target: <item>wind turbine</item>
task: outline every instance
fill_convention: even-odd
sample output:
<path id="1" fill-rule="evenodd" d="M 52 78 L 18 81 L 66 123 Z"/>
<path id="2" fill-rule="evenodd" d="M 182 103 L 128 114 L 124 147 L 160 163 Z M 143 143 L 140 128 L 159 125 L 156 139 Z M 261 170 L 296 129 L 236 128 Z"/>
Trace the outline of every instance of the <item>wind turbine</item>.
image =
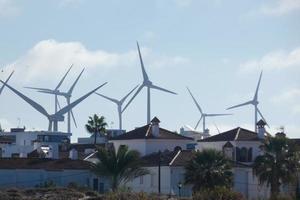
<path id="1" fill-rule="evenodd" d="M 57 131 L 58 123 L 60 121 L 64 121 L 64 115 L 81 102 L 93 93 L 106 84 L 108 83 L 106 82 L 98 87 L 79 98 L 75 101 L 64 107 L 58 111 L 53 114 L 49 114 L 46 110 L 46 109 L 36 102 L 26 96 L 9 85 L 1 80 L 0 80 L 3 84 L 11 90 L 17 95 L 29 104 L 35 109 L 39 112 L 45 116 L 46 116 L 49 121 L 48 131 Z"/>
<path id="2" fill-rule="evenodd" d="M 7 83 L 13 74 L 14 72 L 13 70 L 7 79 L 6 79 L 5 83 Z M 4 83 L 0 89 L 0 96 L 1 94 L 4 89 L 5 86 Z"/>
<path id="3" fill-rule="evenodd" d="M 73 90 L 82 74 L 84 71 L 84 69 L 81 71 L 79 75 L 71 86 L 69 90 L 66 92 L 62 92 L 59 90 L 58 89 L 64 79 L 70 70 L 72 68 L 70 68 L 65 75 L 60 83 L 57 88 L 53 90 L 45 88 L 39 88 L 25 87 L 27 88 L 39 90 L 37 91 L 43 93 L 51 94 L 55 95 L 59 109 L 60 109 L 60 106 L 57 96 L 62 96 L 66 98 L 67 104 L 68 106 L 70 103 L 71 99 Z M 76 128 L 77 126 L 77 124 L 72 110 L 71 110 L 68 112 L 67 123 L 68 128 L 67 129 L 70 134 L 71 132 L 71 115 L 75 126 Z"/>
<path id="4" fill-rule="evenodd" d="M 42 91 L 54 92 L 53 93 L 59 92 L 59 88 L 65 79 L 67 75 L 73 66 L 73 64 L 72 64 L 65 74 L 60 81 L 57 86 L 53 89 L 42 88 L 36 87 L 25 87 L 25 88 L 37 90 Z M 55 94 L 55 113 L 57 112 L 58 108 L 58 96 L 59 95 Z"/>
<path id="5" fill-rule="evenodd" d="M 149 125 L 151 118 L 150 120 L 151 116 L 150 111 L 151 113 L 150 106 L 150 91 L 151 89 L 155 89 L 159 90 L 173 94 L 177 94 L 173 92 L 155 85 L 150 81 L 148 76 L 145 70 L 145 69 L 141 54 L 138 42 L 137 43 L 137 47 L 139 55 L 140 62 L 143 76 L 143 82 L 137 90 L 133 96 L 126 105 L 123 109 L 122 112 L 126 109 L 133 100 L 144 87 L 148 88 L 147 89 L 147 122 Z"/>
<path id="6" fill-rule="evenodd" d="M 119 130 L 122 130 L 122 114 L 124 111 L 124 110 L 122 111 L 122 106 L 125 101 L 128 97 L 138 86 L 138 85 L 132 89 L 129 93 L 120 100 L 119 100 L 112 98 L 106 96 L 98 93 L 96 91 L 96 94 L 116 104 L 117 104 L 118 115 L 119 119 Z"/>
<path id="7" fill-rule="evenodd" d="M 195 104 L 200 112 L 201 116 L 195 127 L 196 130 L 201 120 L 203 119 L 203 133 L 205 133 L 205 129 L 206 117 L 211 117 L 222 116 L 233 115 L 231 114 L 212 114 L 204 113 L 200 106 L 189 89 L 187 86 L 187 89 Z"/>
<path id="8" fill-rule="evenodd" d="M 254 107 L 254 120 L 255 124 L 254 125 L 255 129 L 254 127 L 255 132 L 257 132 L 257 127 L 256 125 L 258 120 L 257 119 L 257 114 L 259 114 L 266 123 L 268 127 L 269 127 L 269 126 L 266 121 L 258 107 L 259 102 L 258 99 L 258 93 L 259 89 L 262 76 L 263 71 L 261 71 L 260 75 L 256 89 L 253 99 L 244 103 L 240 104 L 227 108 L 227 110 L 235 108 L 240 107 L 247 105 L 253 105 Z"/>

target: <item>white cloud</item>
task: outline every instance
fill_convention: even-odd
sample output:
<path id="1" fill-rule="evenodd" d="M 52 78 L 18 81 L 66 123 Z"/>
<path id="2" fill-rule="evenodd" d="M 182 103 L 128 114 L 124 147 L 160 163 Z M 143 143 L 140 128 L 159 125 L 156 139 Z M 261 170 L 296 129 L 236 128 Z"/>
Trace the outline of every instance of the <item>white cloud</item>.
<path id="1" fill-rule="evenodd" d="M 30 49 L 22 56 L 15 61 L 7 65 L 4 69 L 4 71 L 10 71 L 15 69 L 17 73 L 15 74 L 23 75 L 15 79 L 24 82 L 28 82 L 34 80 L 38 80 L 41 78 L 50 80 L 58 74 L 60 73 L 64 73 L 67 67 L 73 64 L 77 66 L 100 70 L 107 70 L 114 67 L 127 67 L 139 64 L 137 51 L 135 49 L 122 53 L 110 52 L 103 50 L 89 50 L 84 45 L 79 42 L 61 42 L 51 39 L 49 40 L 44 40 L 39 42 Z M 157 67 L 161 67 L 164 65 L 179 65 L 184 63 L 188 59 L 178 56 L 162 56 L 153 52 L 150 48 L 141 48 L 143 57 L 147 62 L 147 66 Z"/>
<path id="2" fill-rule="evenodd" d="M 276 0 L 274 4 L 270 5 L 262 5 L 260 9 L 261 13 L 265 14 L 266 15 L 278 16 L 290 13 L 295 11 L 300 10 L 300 0 Z"/>
<path id="3" fill-rule="evenodd" d="M 19 14 L 20 10 L 15 4 L 14 1 L 10 0 L 0 0 L 0 17 L 8 17 L 15 16 Z"/>
<path id="4" fill-rule="evenodd" d="M 17 70 L 18 74 L 22 74 L 22 79 L 26 81 L 43 77 L 47 74 L 49 79 L 55 76 L 60 72 L 64 72 L 66 68 L 72 64 L 79 66 L 90 68 L 96 68 L 94 67 L 104 68 L 108 68 L 117 66 L 121 63 L 133 63 L 136 58 L 136 52 L 132 51 L 127 52 L 123 53 L 112 53 L 101 50 L 97 50 L 93 51 L 87 49 L 85 46 L 78 42 L 58 42 L 54 40 L 44 40 L 39 42 L 32 48 L 26 52 L 24 56 L 21 57 L 12 63 L 5 68 L 12 68 Z"/>
<path id="5" fill-rule="evenodd" d="M 284 92 L 277 96 L 272 97 L 271 101 L 275 104 L 280 104 L 289 105 L 290 109 L 291 107 L 291 112 L 294 114 L 300 114 L 300 89 L 298 88 L 293 88 L 289 90 Z"/>
<path id="6" fill-rule="evenodd" d="M 296 67 L 300 67 L 300 47 L 297 47 L 297 48 L 291 51 L 287 51 L 281 50 L 271 52 L 258 59 L 250 60 L 245 62 L 240 65 L 242 71 L 246 71 L 261 70 L 261 69 L 268 70 L 280 70 L 288 68 Z"/>

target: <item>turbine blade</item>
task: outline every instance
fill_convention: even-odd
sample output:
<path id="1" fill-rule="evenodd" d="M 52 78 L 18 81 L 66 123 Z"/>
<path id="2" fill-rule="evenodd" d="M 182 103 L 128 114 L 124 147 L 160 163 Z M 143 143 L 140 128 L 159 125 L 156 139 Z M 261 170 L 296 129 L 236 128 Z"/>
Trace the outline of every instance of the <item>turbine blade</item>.
<path id="1" fill-rule="evenodd" d="M 270 128 L 270 127 L 265 119 L 262 114 L 260 110 L 257 108 L 257 110 L 259 114 L 269 128 Z"/>
<path id="2" fill-rule="evenodd" d="M 139 56 L 140 62 L 142 70 L 143 77 L 144 81 L 147 80 L 149 80 L 148 76 L 145 70 L 144 64 L 142 58 L 142 56 L 140 50 L 139 44 L 137 41 L 137 45 Z"/>
<path id="3" fill-rule="evenodd" d="M 7 83 L 13 74 L 14 72 L 13 70 L 7 79 L 6 79 L 5 83 Z M 4 83 L 0 89 L 0 96 L 5 86 Z"/>
<path id="4" fill-rule="evenodd" d="M 0 80 L 3 84 L 11 90 L 17 95 L 20 97 L 29 104 L 35 109 L 39 112 L 47 117 L 49 117 L 49 115 L 45 109 L 39 104 L 29 98 L 9 85 L 6 83 L 5 83 L 1 80 Z"/>
<path id="5" fill-rule="evenodd" d="M 139 85 L 135 86 L 125 97 L 123 97 L 120 101 L 122 105 L 123 103 L 128 97 Z"/>
<path id="6" fill-rule="evenodd" d="M 198 121 L 194 129 L 196 130 L 199 124 L 203 117 L 203 115 L 201 115 L 201 117 Z"/>
<path id="7" fill-rule="evenodd" d="M 151 88 L 159 90 L 173 94 L 177 95 L 177 93 L 171 91 L 155 85 L 150 85 L 150 89 Z"/>
<path id="8" fill-rule="evenodd" d="M 70 88 L 68 92 L 67 92 L 70 96 L 72 94 L 73 90 L 81 76 L 85 69 L 85 67 L 80 73 L 78 77 L 76 79 L 72 86 Z"/>
<path id="9" fill-rule="evenodd" d="M 227 110 L 239 107 L 247 105 L 249 105 L 253 104 L 253 101 L 247 101 L 247 102 L 233 106 L 226 109 Z"/>
<path id="10" fill-rule="evenodd" d="M 57 90 L 61 85 L 69 72 L 73 66 L 73 64 L 72 64 L 61 80 L 54 90 Z"/>
<path id="11" fill-rule="evenodd" d="M 59 116 L 63 115 L 68 112 L 77 105 L 93 93 L 97 91 L 100 88 L 107 84 L 107 82 L 105 82 L 105 83 L 99 86 L 93 90 L 91 91 L 79 98 L 75 101 L 59 110 L 58 112 L 53 115 L 55 115 Z"/>
<path id="12" fill-rule="evenodd" d="M 122 110 L 121 112 L 123 113 L 129 105 L 137 95 L 142 89 L 144 86 L 145 85 L 141 85 L 136 92 L 129 101 L 126 105 Z"/>
<path id="13" fill-rule="evenodd" d="M 72 110 L 71 109 L 71 115 L 75 126 L 77 129 L 77 123 Z"/>
<path id="14" fill-rule="evenodd" d="M 200 106 L 196 100 L 191 92 L 187 86 L 187 89 L 189 93 L 197 107 L 201 114 L 202 116 L 203 112 Z M 202 117 L 201 116 L 201 118 L 202 118 Z"/>
<path id="15" fill-rule="evenodd" d="M 47 91 L 52 92 L 53 90 L 45 88 L 33 87 L 24 87 L 24 88 L 36 90 L 43 91 Z"/>
<path id="16" fill-rule="evenodd" d="M 96 92 L 94 93 L 108 100 L 118 104 L 120 102 L 118 100 L 108 97 L 99 93 Z"/>
<path id="17" fill-rule="evenodd" d="M 51 90 L 47 91 L 49 90 L 38 90 L 37 92 L 49 94 L 56 94 L 56 92 Z"/>
<path id="18" fill-rule="evenodd" d="M 258 97 L 258 92 L 260 85 L 261 80 L 263 71 L 261 71 L 258 83 L 256 89 L 255 94 L 253 100 L 253 101 L 257 101 Z"/>
<path id="19" fill-rule="evenodd" d="M 204 114 L 208 117 L 212 117 L 219 116 L 224 116 L 233 115 L 231 114 Z"/>

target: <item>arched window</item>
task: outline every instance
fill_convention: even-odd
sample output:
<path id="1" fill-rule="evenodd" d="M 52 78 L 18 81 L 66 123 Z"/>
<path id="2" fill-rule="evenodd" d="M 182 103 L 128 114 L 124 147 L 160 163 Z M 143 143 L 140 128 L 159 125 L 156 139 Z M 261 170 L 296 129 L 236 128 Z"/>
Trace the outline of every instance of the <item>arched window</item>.
<path id="1" fill-rule="evenodd" d="M 247 148 L 243 147 L 242 147 L 240 151 L 240 160 L 238 161 L 243 162 L 247 162 L 248 152 L 247 153 Z"/>
<path id="2" fill-rule="evenodd" d="M 240 161 L 240 148 L 236 147 L 236 153 L 235 151 L 236 157 L 236 161 Z"/>
<path id="3" fill-rule="evenodd" d="M 252 162 L 252 147 L 248 149 L 248 162 Z"/>

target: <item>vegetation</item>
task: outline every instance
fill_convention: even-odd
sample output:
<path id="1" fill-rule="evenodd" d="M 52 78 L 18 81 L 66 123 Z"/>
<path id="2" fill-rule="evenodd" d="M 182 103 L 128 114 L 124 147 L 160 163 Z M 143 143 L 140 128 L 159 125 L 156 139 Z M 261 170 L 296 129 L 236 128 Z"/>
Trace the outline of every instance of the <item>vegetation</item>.
<path id="1" fill-rule="evenodd" d="M 296 176 L 295 175 L 299 166 L 298 162 L 299 158 L 298 152 L 295 144 L 284 136 L 278 136 L 274 137 L 268 137 L 265 141 L 261 148 L 264 152 L 264 154 L 259 156 L 255 159 L 253 168 L 254 174 L 258 177 L 260 184 L 267 184 L 267 186 L 270 186 L 271 192 L 271 198 L 275 200 L 280 192 L 280 186 L 283 184 L 295 183 Z"/>
<path id="2" fill-rule="evenodd" d="M 94 134 L 94 142 L 95 146 L 96 144 L 97 135 L 102 135 L 104 136 L 106 131 L 107 123 L 106 124 L 104 116 L 99 117 L 97 114 L 94 114 L 93 117 L 90 116 L 88 121 L 86 125 L 85 124 L 86 129 L 90 134 Z"/>
<path id="3" fill-rule="evenodd" d="M 108 177 L 111 181 L 112 185 L 112 190 L 115 192 L 121 183 L 125 183 L 138 177 L 145 175 L 150 172 L 142 167 L 142 163 L 139 152 L 135 150 L 129 150 L 127 146 L 121 145 L 116 152 L 114 147 L 108 148 L 99 148 L 97 152 L 97 157 L 100 161 L 96 164 L 92 164 L 92 171 L 96 174 L 100 176 Z"/>
<path id="4" fill-rule="evenodd" d="M 222 152 L 211 149 L 207 149 L 200 152 L 195 152 L 194 158 L 189 161 L 185 168 L 186 173 L 185 174 L 185 184 L 193 184 L 193 192 L 199 191 L 205 189 L 213 189 L 218 186 L 222 186 L 230 188 L 232 184 L 232 177 L 233 175 L 231 171 L 232 168 L 231 163 L 223 154 Z"/>
<path id="5" fill-rule="evenodd" d="M 240 193 L 232 191 L 232 190 L 225 187 L 216 187 L 213 189 L 203 189 L 193 194 L 193 200 L 244 200 L 244 197 Z"/>

